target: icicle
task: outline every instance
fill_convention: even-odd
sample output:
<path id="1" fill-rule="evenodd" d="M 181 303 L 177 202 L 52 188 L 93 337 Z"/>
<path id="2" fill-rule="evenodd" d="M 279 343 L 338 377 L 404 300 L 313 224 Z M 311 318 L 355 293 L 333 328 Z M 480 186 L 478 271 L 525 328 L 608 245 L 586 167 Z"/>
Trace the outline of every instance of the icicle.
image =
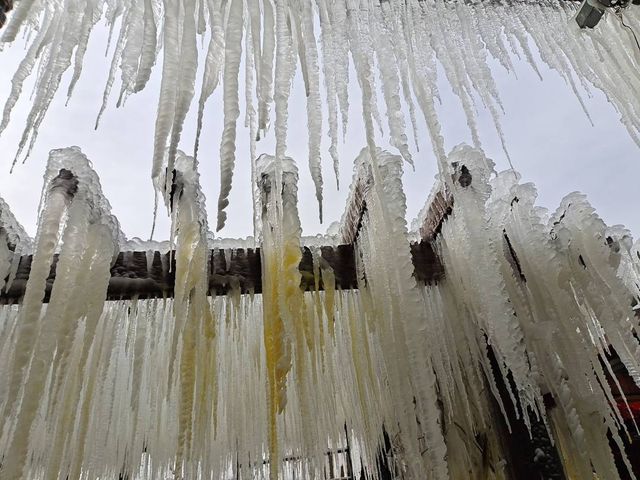
<path id="1" fill-rule="evenodd" d="M 162 169 L 166 156 L 166 150 L 174 118 L 177 99 L 176 85 L 179 75 L 178 67 L 180 63 L 179 38 L 179 3 L 175 0 L 164 0 L 164 49 L 163 72 L 155 127 L 152 175 L 155 188 L 161 192 L 166 190 L 166 184 L 161 182 L 161 176 L 165 174 Z"/>
<path id="2" fill-rule="evenodd" d="M 77 49 L 75 55 L 74 68 L 74 72 L 67 91 L 67 105 L 81 75 L 85 55 L 90 35 L 93 28 L 100 18 L 101 14 L 97 0 L 92 1 L 87 1 L 84 12 L 84 16 L 80 28 L 81 33 L 80 34 Z"/>
<path id="3" fill-rule="evenodd" d="M 2 121 L 0 124 L 0 133 L 4 131 L 9 123 L 11 113 L 17 102 L 22 91 L 24 82 L 33 70 L 37 59 L 46 45 L 49 44 L 54 33 L 55 25 L 52 14 L 46 14 L 43 24 L 40 31 L 29 48 L 12 79 L 12 88 L 4 107 Z"/>
<path id="4" fill-rule="evenodd" d="M 302 254 L 294 162 L 284 157 L 281 201 L 274 200 L 276 157 L 261 156 L 256 176 L 261 182 L 263 295 L 243 295 L 236 289 L 225 296 L 207 297 L 210 274 L 232 271 L 235 248 L 246 247 L 245 242 L 215 240 L 224 251 L 226 263 L 211 273 L 205 208 L 194 159 L 177 151 L 172 202 L 176 252 L 174 299 L 106 301 L 112 259 L 119 246 L 144 252 L 148 269 L 150 248 L 166 252 L 168 246 L 124 239 L 85 157 L 76 147 L 53 152 L 45 179 L 49 187 L 44 196 L 32 271 L 23 305 L 0 307 L 0 403 L 7 419 L 0 440 L 3 476 L 97 477 L 146 475 L 221 476 L 235 469 L 249 478 L 284 475 L 322 476 L 328 452 L 349 447 L 368 476 L 376 480 L 378 454 L 388 436 L 396 463 L 408 476 L 445 478 L 486 471 L 487 465 L 500 476 L 503 455 L 500 412 L 513 411 L 497 387 L 510 377 L 524 386 L 510 394 L 537 437 L 550 431 L 571 474 L 618 478 L 607 433 L 619 447 L 623 443 L 625 398 L 606 382 L 613 369 L 606 357 L 615 349 L 632 377 L 637 380 L 639 343 L 629 332 L 638 327 L 631 307 L 638 294 L 634 280 L 640 261 L 629 235 L 622 227 L 607 228 L 580 194 L 569 195 L 550 219 L 534 205 L 535 190 L 509 171 L 492 178 L 489 160 L 471 147 L 459 147 L 451 154 L 452 168 L 443 178 L 456 201 L 443 225 L 435 244 L 447 276 L 428 286 L 415 281 L 401 184 L 402 158 L 377 150 L 374 160 L 366 148 L 358 158 L 350 203 L 363 194 L 367 207 L 360 220 L 355 245 L 358 289 L 337 290 L 338 275 L 326 263 L 323 246 L 337 239 L 305 239 L 312 247 L 315 290 L 300 290 Z M 1 203 L 0 217 L 8 244 L 27 244 L 28 237 Z M 56 278 L 45 309 L 41 303 L 54 251 L 59 251 Z M 541 391 L 558 405 L 549 411 L 542 410 Z M 476 447 L 476 434 L 486 439 L 481 455 Z M 492 320 L 509 316 L 508 330 Z M 520 358 L 527 358 L 524 383 Z M 75 178 L 59 170 L 64 167 L 76 172 Z M 499 364 L 491 363 L 489 349 L 494 351 Z M 0 265 L 6 271 L 6 249 Z"/>
<path id="5" fill-rule="evenodd" d="M 378 25 L 379 30 L 373 32 L 373 39 L 378 61 L 383 91 L 387 108 L 388 123 L 391 136 L 391 142 L 400 152 L 405 161 L 413 165 L 413 161 L 408 146 L 408 142 L 405 130 L 405 124 L 401 107 L 399 92 L 400 88 L 399 81 L 396 69 L 393 63 L 393 52 L 390 45 L 391 41 L 384 25 Z"/>
<path id="6" fill-rule="evenodd" d="M 28 157 L 37 137 L 39 127 L 58 88 L 63 74 L 70 65 L 73 49 L 76 44 L 78 32 L 74 25 L 82 18 L 77 1 L 69 0 L 66 2 L 68 10 L 63 18 L 54 14 L 54 27 L 47 58 L 43 57 L 44 66 L 43 73 L 39 80 L 36 96 L 28 116 L 27 123 L 20 140 L 17 152 L 12 165 L 13 167 L 29 142 L 26 157 Z M 15 95 L 19 94 L 19 89 Z"/>
<path id="7" fill-rule="evenodd" d="M 145 2 L 139 2 L 131 10 L 131 19 L 129 22 L 129 29 L 126 36 L 126 41 L 122 50 L 120 68 L 121 72 L 122 84 L 120 93 L 117 104 L 117 108 L 125 104 L 126 97 L 134 90 L 141 53 L 144 40 L 144 33 L 145 27 L 144 23 L 145 11 Z"/>
<path id="8" fill-rule="evenodd" d="M 143 41 L 141 49 L 141 54 L 138 66 L 137 75 L 133 91 L 138 92 L 144 89 L 150 77 L 152 68 L 156 61 L 157 39 L 157 28 L 154 10 L 152 4 L 152 0 L 145 0 L 144 13 L 144 26 Z"/>
<path id="9" fill-rule="evenodd" d="M 207 99 L 211 96 L 218 84 L 220 75 L 224 62 L 225 41 L 222 21 L 221 3 L 215 0 L 209 0 L 208 8 L 211 27 L 211 36 L 206 57 L 198 111 L 196 137 L 194 151 L 195 158 L 197 158 L 204 111 L 205 106 Z"/>
<path id="10" fill-rule="evenodd" d="M 276 58 L 274 88 L 275 117 L 275 127 L 274 125 L 276 143 L 275 154 L 275 185 L 278 190 L 282 185 L 282 164 L 286 155 L 287 141 L 288 107 L 289 97 L 291 90 L 291 84 L 295 71 L 295 60 L 288 8 L 289 0 L 276 0 L 275 28 L 276 32 Z M 277 203 L 280 197 L 275 196 Z"/>
<path id="11" fill-rule="evenodd" d="M 34 254 L 23 300 L 17 305 L 0 305 L 0 407 L 5 420 L 0 433 L 0 478 L 226 478 L 322 478 L 328 463 L 343 475 L 377 479 L 379 455 L 394 457 L 389 468 L 409 479 L 504 475 L 502 422 L 548 436 L 557 445 L 569 476 L 619 478 L 608 438 L 620 449 L 634 425 L 626 422 L 631 403 L 623 393 L 610 357 L 616 353 L 632 379 L 640 385 L 640 345 L 637 338 L 640 265 L 638 246 L 623 228 L 607 227 L 582 195 L 570 193 L 551 217 L 535 206 L 535 190 L 512 172 L 493 176 L 492 163 L 477 149 L 459 146 L 447 158 L 436 108 L 438 73 L 443 71 L 461 105 L 475 146 L 481 145 L 476 110 L 485 108 L 501 137 L 499 92 L 489 66 L 493 58 L 510 71 L 520 55 L 539 73 L 540 62 L 557 72 L 582 103 L 595 87 L 606 94 L 633 139 L 640 140 L 639 59 L 627 49 L 629 38 L 610 14 L 589 34 L 577 35 L 567 27 L 577 7 L 566 2 L 511 1 L 508 5 L 449 2 L 392 1 L 374 5 L 359 1 L 83 0 L 40 2 L 17 2 L 2 41 L 24 32 L 29 46 L 12 82 L 0 129 L 6 129 L 28 76 L 35 74 L 34 102 L 17 152 L 30 151 L 63 77 L 73 64 L 68 97 L 80 78 L 92 27 L 103 17 L 112 31 L 119 24 L 104 97 L 103 112 L 117 75 L 121 78 L 119 105 L 148 84 L 158 54 L 164 58 L 154 141 L 152 180 L 171 212 L 169 242 L 126 242 L 85 156 L 76 147 L 52 152 L 41 203 L 37 238 L 32 242 L 0 200 L 0 293 L 8 298 L 25 286 L 20 258 Z M 195 159 L 177 150 L 194 91 L 198 58 L 197 35 L 210 34 L 198 106 L 195 154 L 198 150 L 206 104 L 223 75 L 224 128 L 220 151 L 221 185 L 217 228 L 223 228 L 233 176 L 242 60 L 254 203 L 263 278 L 229 278 L 224 296 L 209 290 L 212 277 L 230 275 L 255 242 L 214 239 L 210 233 Z M 325 237 L 302 240 L 297 209 L 297 168 L 287 154 L 290 93 L 298 58 L 307 95 L 309 167 L 319 203 L 322 199 L 321 155 L 322 117 L 326 114 L 334 172 L 338 173 L 338 116 L 347 135 L 352 66 L 360 92 L 366 145 L 358 160 L 343 224 Z M 401 158 L 376 149 L 381 114 L 386 112 L 390 143 L 410 162 L 404 115 L 407 109 L 416 135 L 415 102 L 423 113 L 442 178 L 430 201 L 443 200 L 428 240 L 406 230 Z M 154 283 L 159 273 L 174 279 L 171 298 L 112 300 L 111 285 Z M 424 286 L 414 278 L 416 239 L 432 242 L 447 276 Z M 352 244 L 356 284 L 345 289 L 343 272 L 331 268 L 327 247 L 346 252 L 340 241 Z M 257 139 L 266 135 L 275 108 L 275 155 L 256 158 Z M 134 259 L 142 266 L 142 278 L 125 271 Z M 312 255 L 313 279 L 298 270 Z M 320 70 L 327 95 L 327 112 L 321 108 Z M 631 8 L 624 21 L 636 25 L 639 17 Z M 416 228 L 423 231 L 430 211 L 427 207 Z M 55 260 L 57 277 L 51 286 L 49 277 Z M 377 110 L 380 93 L 387 112 Z M 479 454 L 477 438 L 486 439 Z M 544 407 L 550 397 L 557 407 Z"/>
<path id="12" fill-rule="evenodd" d="M 341 0 L 338 2 L 333 3 L 329 9 L 330 20 L 332 27 L 332 36 L 333 44 L 330 53 L 333 63 L 338 102 L 341 114 L 343 139 L 346 136 L 349 106 L 348 95 L 349 71 L 349 44 L 346 9 L 346 0 Z"/>
<path id="13" fill-rule="evenodd" d="M 264 135 L 269 127 L 270 120 L 269 113 L 273 99 L 273 62 L 276 44 L 275 31 L 275 27 L 274 0 L 263 0 L 264 20 L 262 51 L 262 61 L 260 65 L 260 75 L 258 99 L 259 99 L 258 116 L 258 129 Z"/>
<path id="14" fill-rule="evenodd" d="M 306 5 L 284 5 L 287 28 L 277 28 L 276 13 L 282 2 L 266 1 L 247 3 L 247 17 L 252 30 L 252 50 L 258 108 L 257 138 L 266 136 L 275 92 L 287 98 L 294 67 L 292 44 L 298 45 L 303 77 L 311 94 L 309 105 L 316 113 L 308 117 L 317 118 L 314 58 L 318 46 L 314 35 L 303 34 L 319 18 L 322 58 L 316 69 L 322 69 L 326 89 L 330 147 L 334 170 L 338 173 L 338 109 L 342 120 L 342 134 L 346 139 L 349 113 L 350 58 L 358 65 L 370 64 L 368 77 L 357 76 L 369 104 L 366 112 L 380 126 L 374 68 L 378 68 L 386 106 L 391 142 L 407 160 L 409 155 L 402 113 L 408 108 L 415 136 L 414 95 L 427 122 L 431 142 L 442 171 L 446 166 L 438 116 L 433 104 L 438 97 L 436 64 L 440 64 L 463 108 L 475 147 L 481 146 L 475 101 L 479 99 L 491 116 L 508 159 L 506 143 L 500 122 L 501 100 L 489 65 L 491 56 L 511 71 L 514 57 L 522 56 L 540 76 L 540 69 L 532 51 L 538 50 L 542 63 L 559 74 L 574 93 L 588 117 L 583 91 L 601 90 L 617 110 L 632 139 L 640 144 L 640 110 L 635 93 L 640 83 L 637 53 L 618 45 L 629 45 L 630 35 L 615 15 L 606 15 L 597 28 L 588 33 L 573 31 L 575 5 L 558 2 L 535 4 L 522 0 L 507 5 L 434 2 L 386 2 L 375 8 L 349 0 L 331 2 L 316 0 L 317 11 Z M 29 44 L 24 60 L 16 73 L 0 127 L 5 130 L 26 78 L 35 71 L 34 100 L 25 130 L 19 142 L 16 159 L 24 153 L 28 157 L 36 141 L 39 128 L 60 85 L 60 79 L 73 62 L 73 73 L 67 93 L 68 101 L 82 73 L 84 58 L 93 27 L 103 15 L 110 30 L 109 43 L 117 22 L 119 30 L 98 118 L 104 113 L 119 68 L 122 80 L 118 105 L 122 105 L 129 94 L 142 90 L 148 83 L 157 54 L 163 53 L 164 61 L 155 135 L 152 176 L 157 189 L 163 163 L 171 168 L 195 84 L 196 36 L 209 31 L 210 37 L 199 104 L 195 150 L 197 155 L 205 105 L 216 86 L 227 53 L 223 47 L 231 3 L 218 0 L 146 0 L 138 2 L 119 0 L 66 0 L 59 2 L 36 2 L 24 0 L 14 8 L 1 41 L 12 42 L 19 31 L 25 31 Z M 311 121 L 310 164 L 316 189 L 320 193 L 317 139 L 318 125 Z M 625 22 L 634 25 L 638 18 L 632 7 L 624 11 Z M 283 149 L 283 115 L 276 135 L 279 151 Z M 299 9 L 305 22 L 289 22 Z M 224 144 L 232 138 L 228 117 Z M 274 52 L 280 52 L 276 63 L 284 68 L 274 68 Z M 374 49 L 379 63 L 373 63 Z M 277 108 L 283 113 L 283 102 Z"/>
<path id="15" fill-rule="evenodd" d="M 182 132 L 184 122 L 194 95 L 194 88 L 198 62 L 196 39 L 196 0 L 186 0 L 183 5 L 184 11 L 183 17 L 184 21 L 180 29 L 181 36 L 180 47 L 180 59 L 177 66 L 179 70 L 176 88 L 176 98 L 175 109 L 168 148 L 167 171 L 172 172 L 174 168 L 177 151 Z M 169 190 L 169 185 L 164 187 Z"/>
<path id="16" fill-rule="evenodd" d="M 50 266 L 58 240 L 58 234 L 63 214 L 67 204 L 68 198 L 64 183 L 54 186 L 49 192 L 45 191 L 45 205 L 40 217 L 38 232 L 35 242 L 34 255 L 20 315 L 20 319 L 16 333 L 16 348 L 12 364 L 12 373 L 5 400 L 3 418 L 9 419 L 11 410 L 15 408 L 22 382 L 27 373 L 27 367 L 34 347 L 33 340 L 38 337 L 40 314 L 47 279 L 50 270 Z M 14 472 L 13 477 L 9 474 L 9 478 L 19 477 L 24 463 L 23 457 L 13 464 Z M 11 421 L 7 421 L 3 430 L 3 435 L 13 436 Z M 26 436 L 29 432 L 21 431 L 19 435 Z"/>
<path id="17" fill-rule="evenodd" d="M 247 21 L 247 34 L 245 38 L 245 47 L 247 50 L 247 60 L 245 63 L 245 101 L 247 112 L 245 120 L 245 126 L 249 128 L 250 140 L 250 158 L 251 166 L 250 170 L 251 176 L 251 194 L 253 209 L 253 232 L 254 238 L 258 238 L 261 227 L 261 212 L 258 211 L 257 204 L 257 200 L 259 196 L 257 174 L 257 149 L 258 123 L 256 106 L 253 95 L 254 83 L 256 83 L 256 98 L 259 93 L 258 83 L 259 81 L 259 72 L 255 72 L 255 80 L 254 77 L 254 61 L 261 61 L 252 54 L 254 46 L 254 35 L 258 35 L 260 30 L 253 22 L 253 16 L 249 22 L 249 18 Z"/>
<path id="18" fill-rule="evenodd" d="M 301 307 L 300 274 L 297 268 L 301 258 L 300 243 L 301 230 L 297 212 L 297 170 L 292 160 L 288 158 L 280 160 L 287 165 L 280 164 L 282 171 L 282 190 L 278 186 L 277 174 L 278 162 L 276 158 L 262 155 L 259 163 L 262 193 L 263 254 L 262 258 L 264 275 L 263 295 L 264 301 L 264 339 L 266 358 L 268 405 L 269 479 L 275 480 L 279 479 L 279 465 L 282 452 L 276 416 L 283 411 L 287 402 L 287 376 L 291 367 L 291 343 L 298 346 L 301 340 L 296 334 L 294 324 Z M 275 200 L 282 192 L 280 201 Z"/>
<path id="19" fill-rule="evenodd" d="M 331 140 L 331 144 L 329 149 L 333 164 L 333 168 L 337 187 L 339 190 L 339 159 L 337 147 L 338 141 L 338 126 L 336 96 L 337 95 L 333 53 L 334 45 L 333 31 L 330 22 L 328 10 L 325 0 L 316 0 L 319 11 L 321 30 L 323 76 L 326 87 L 326 98 L 328 107 L 329 129 L 329 135 Z"/>
<path id="20" fill-rule="evenodd" d="M 435 479 L 448 479 L 448 470 L 445 459 L 446 447 L 439 422 L 439 413 L 435 398 L 435 379 L 431 372 L 431 367 L 424 367 L 428 361 L 419 345 L 424 330 L 420 325 L 420 295 L 406 266 L 411 263 L 408 247 L 399 248 L 406 239 L 406 224 L 403 213 L 406 207 L 400 179 L 402 171 L 399 158 L 378 150 L 375 155 L 377 162 L 373 162 L 373 157 L 366 148 L 358 157 L 358 166 L 366 171 L 379 169 L 378 175 L 374 175 L 374 186 L 367 198 L 367 216 L 358 244 L 363 253 L 365 274 L 369 280 L 366 289 L 371 291 L 375 309 L 380 312 L 375 321 L 380 331 L 382 346 L 388 371 L 393 405 L 397 415 L 392 423 L 398 422 L 399 435 L 409 476 L 417 479 L 428 467 Z M 415 414 L 426 438 L 429 451 L 429 466 L 423 465 L 418 453 L 419 449 L 415 441 L 418 426 L 408 420 L 413 418 L 414 402 L 406 402 L 407 397 L 415 400 Z M 395 272 L 386 280 L 380 275 L 381 269 Z M 411 380 L 402 375 L 401 371 L 411 372 Z M 399 351 L 407 351 L 407 357 L 399 355 Z"/>
<path id="21" fill-rule="evenodd" d="M 319 209 L 319 219 L 321 223 L 323 218 L 322 197 L 322 189 L 321 152 L 322 114 L 320 92 L 318 57 L 313 22 L 313 14 L 311 0 L 304 0 L 301 9 L 300 31 L 303 38 L 302 43 L 298 45 L 298 49 L 304 49 L 305 55 L 301 57 L 301 62 L 305 61 L 308 80 L 307 105 L 307 119 L 309 130 L 309 166 L 312 178 L 314 182 Z"/>
<path id="22" fill-rule="evenodd" d="M 126 12 L 120 30 L 112 58 L 107 80 L 103 94 L 102 103 L 96 118 L 95 129 L 98 129 L 101 118 L 105 111 L 115 79 L 116 71 L 118 66 L 118 62 L 125 51 L 127 36 L 129 33 L 129 28 L 135 28 L 135 25 L 132 26 L 131 19 L 136 19 L 136 14 L 141 9 L 131 6 Z M 124 67 L 123 74 L 123 78 L 127 78 L 126 67 L 126 59 L 122 62 Z M 123 84 L 123 93 L 127 86 Z M 135 32 L 131 32 L 131 36 L 135 36 Z M 138 22 L 141 19 L 137 18 Z M 138 5 L 142 5 L 140 2 Z"/>
<path id="23" fill-rule="evenodd" d="M 238 94 L 240 59 L 242 50 L 243 10 L 243 0 L 231 0 L 228 22 L 226 28 L 225 48 L 224 83 L 223 87 L 224 91 L 224 128 L 220 150 L 221 186 L 218 201 L 218 215 L 216 231 L 220 231 L 225 225 L 227 215 L 225 210 L 229 202 L 228 197 L 231 190 L 235 159 L 236 123 L 240 113 Z"/>
<path id="24" fill-rule="evenodd" d="M 0 282 L 2 285 L 0 293 L 4 288 L 6 292 L 10 289 L 18 269 L 21 255 L 31 252 L 33 247 L 33 241 L 12 213 L 7 203 L 0 196 L 0 234 L 3 238 L 0 241 L 0 250 L 2 250 L 2 268 L 0 272 Z"/>
<path id="25" fill-rule="evenodd" d="M 18 2 L 14 10 L 11 15 L 10 20 L 6 26 L 1 39 L 2 42 L 10 42 L 14 41 L 20 29 L 27 19 L 34 5 L 38 3 L 34 0 L 23 0 Z"/>

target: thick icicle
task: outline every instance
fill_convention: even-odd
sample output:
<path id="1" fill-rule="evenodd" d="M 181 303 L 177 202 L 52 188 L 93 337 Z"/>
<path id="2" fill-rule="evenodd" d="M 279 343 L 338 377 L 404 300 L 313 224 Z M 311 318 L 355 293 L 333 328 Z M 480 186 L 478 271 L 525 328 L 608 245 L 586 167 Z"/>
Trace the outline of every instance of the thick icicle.
<path id="1" fill-rule="evenodd" d="M 205 105 L 207 100 L 213 93 L 219 82 L 220 74 L 223 68 L 224 60 L 225 41 L 224 34 L 222 4 L 216 0 L 209 0 L 208 7 L 211 29 L 211 36 L 206 56 L 203 76 L 202 87 L 199 101 L 196 136 L 194 151 L 194 156 L 197 158 L 198 149 L 202 126 Z"/>
<path id="2" fill-rule="evenodd" d="M 224 75 L 223 84 L 224 93 L 223 97 L 224 107 L 224 127 L 220 149 L 220 163 L 221 181 L 218 202 L 217 225 L 216 230 L 220 231 L 224 227 L 227 215 L 225 210 L 229 202 L 228 197 L 231 190 L 235 160 L 236 123 L 240 114 L 239 105 L 239 72 L 242 49 L 243 20 L 244 12 L 242 0 L 231 0 L 228 23 L 226 27 Z"/>
<path id="3" fill-rule="evenodd" d="M 269 479 L 275 480 L 279 478 L 279 463 L 283 452 L 281 447 L 277 421 L 278 415 L 283 412 L 287 403 L 287 376 L 291 368 L 291 343 L 295 345 L 302 340 L 295 336 L 295 324 L 301 308 L 300 274 L 297 268 L 301 258 L 300 247 L 301 230 L 297 212 L 297 168 L 290 158 L 282 159 L 282 195 L 276 177 L 278 167 L 276 158 L 262 155 L 258 163 L 261 192 L 263 235 L 262 243 L 265 254 L 262 258 L 264 275 L 264 342 L 266 355 L 269 447 Z"/>
<path id="4" fill-rule="evenodd" d="M 323 210 L 321 155 L 322 113 L 320 90 L 318 56 L 313 23 L 314 19 L 311 0 L 304 0 L 300 8 L 300 14 L 302 18 L 300 24 L 300 30 L 303 38 L 302 43 L 298 45 L 298 49 L 304 49 L 305 54 L 301 58 L 301 62 L 306 62 L 306 68 L 308 80 L 307 103 L 307 120 L 309 131 L 309 167 L 315 187 L 319 210 L 319 219 L 322 224 Z"/>

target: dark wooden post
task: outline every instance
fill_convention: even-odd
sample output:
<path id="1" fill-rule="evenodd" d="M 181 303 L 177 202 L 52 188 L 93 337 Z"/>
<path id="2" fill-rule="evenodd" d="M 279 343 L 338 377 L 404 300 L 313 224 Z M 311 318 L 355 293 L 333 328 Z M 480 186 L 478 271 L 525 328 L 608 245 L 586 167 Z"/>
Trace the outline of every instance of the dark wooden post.
<path id="1" fill-rule="evenodd" d="M 349 433 L 346 422 L 344 426 L 346 442 L 346 447 L 345 451 L 347 467 L 347 476 L 349 480 L 355 480 L 352 461 L 350 444 Z"/>

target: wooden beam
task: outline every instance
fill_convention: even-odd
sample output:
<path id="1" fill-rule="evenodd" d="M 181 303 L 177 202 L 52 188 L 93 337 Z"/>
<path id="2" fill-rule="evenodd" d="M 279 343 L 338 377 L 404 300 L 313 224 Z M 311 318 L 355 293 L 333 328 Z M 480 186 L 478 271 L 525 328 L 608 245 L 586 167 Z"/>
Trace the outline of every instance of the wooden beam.
<path id="1" fill-rule="evenodd" d="M 369 189 L 373 180 L 369 174 L 364 177 L 359 176 L 354 180 L 355 182 L 347 200 L 347 205 L 342 217 L 339 235 L 341 241 L 347 244 L 354 244 L 362 225 L 362 220 L 367 208 L 365 199 Z"/>
<path id="2" fill-rule="evenodd" d="M 444 220 L 452 211 L 454 202 L 453 197 L 444 186 L 436 191 L 427 207 L 427 211 L 421 226 L 419 228 L 420 237 L 424 240 L 433 240 L 440 232 L 441 227 Z"/>
<path id="3" fill-rule="evenodd" d="M 121 252 L 112 267 L 107 296 L 108 300 L 130 299 L 135 297 L 144 298 L 160 298 L 172 296 L 175 282 L 175 259 L 168 253 L 154 252 L 150 267 L 148 269 L 147 254 L 141 251 Z M 209 293 L 213 295 L 223 295 L 237 289 L 241 294 L 262 293 L 262 280 L 260 248 L 254 249 L 212 250 L 210 254 L 209 277 Z M 319 267 L 330 268 L 335 276 L 335 286 L 339 289 L 357 289 L 356 265 L 353 246 L 344 244 L 334 247 L 326 246 L 320 247 Z M 416 280 L 423 283 L 433 283 L 442 277 L 443 269 L 429 242 L 419 242 L 411 245 Z M 21 257 L 16 277 L 8 291 L 0 292 L 0 304 L 18 303 L 24 294 L 31 267 L 32 255 Z M 312 250 L 303 246 L 302 257 L 299 268 L 302 275 L 301 286 L 302 290 L 315 290 L 315 281 Z M 58 256 L 55 255 L 44 293 L 44 301 L 48 302 L 55 277 Z M 324 289 L 320 268 L 319 289 Z"/>
<path id="4" fill-rule="evenodd" d="M 108 285 L 107 300 L 139 298 L 163 298 L 173 296 L 175 280 L 175 264 L 174 253 L 154 252 L 149 260 L 145 251 L 127 251 L 119 254 L 111 268 L 111 278 Z M 327 246 L 320 247 L 318 289 L 324 289 L 322 270 L 330 268 L 335 276 L 335 288 L 340 289 L 357 289 L 357 276 L 354 246 L 366 209 L 366 197 L 373 181 L 370 175 L 357 178 L 342 221 L 341 237 L 343 244 L 335 247 Z M 232 291 L 248 294 L 262 292 L 262 280 L 260 248 L 240 249 L 212 249 L 209 258 L 209 294 L 214 295 L 224 295 Z M 436 196 L 424 223 L 430 225 L 432 235 L 421 234 L 423 240 L 410 245 L 415 277 L 419 283 L 427 284 L 436 282 L 444 276 L 444 269 L 430 242 L 439 230 L 439 226 L 450 210 L 452 199 L 446 205 L 442 203 L 440 196 Z M 15 278 L 8 290 L 0 292 L 0 304 L 18 303 L 24 294 L 31 269 L 32 255 L 27 255 L 20 258 Z M 303 246 L 299 269 L 302 275 L 301 288 L 306 291 L 316 289 L 312 250 Z M 78 179 L 70 170 L 62 169 L 52 180 L 48 188 L 62 190 L 69 199 L 73 198 L 78 188 Z M 43 297 L 48 303 L 55 277 L 58 257 L 55 254 Z"/>

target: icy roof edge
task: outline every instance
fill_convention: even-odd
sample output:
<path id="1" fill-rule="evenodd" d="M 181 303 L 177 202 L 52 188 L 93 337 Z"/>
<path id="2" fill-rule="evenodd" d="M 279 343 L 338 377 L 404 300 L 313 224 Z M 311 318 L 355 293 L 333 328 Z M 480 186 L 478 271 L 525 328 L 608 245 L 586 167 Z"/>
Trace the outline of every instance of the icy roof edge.
<path id="1" fill-rule="evenodd" d="M 213 238 L 211 231 L 207 243 L 210 250 L 239 249 L 252 249 L 259 248 L 260 245 L 252 235 L 245 238 Z M 121 244 L 120 251 L 124 252 L 129 251 L 157 251 L 161 253 L 166 253 L 171 249 L 169 240 L 162 241 L 148 240 L 143 240 L 137 237 L 134 237 Z M 317 248 L 323 246 L 335 247 L 341 244 L 340 237 L 334 233 L 328 233 L 324 234 L 301 236 L 301 247 Z"/>

